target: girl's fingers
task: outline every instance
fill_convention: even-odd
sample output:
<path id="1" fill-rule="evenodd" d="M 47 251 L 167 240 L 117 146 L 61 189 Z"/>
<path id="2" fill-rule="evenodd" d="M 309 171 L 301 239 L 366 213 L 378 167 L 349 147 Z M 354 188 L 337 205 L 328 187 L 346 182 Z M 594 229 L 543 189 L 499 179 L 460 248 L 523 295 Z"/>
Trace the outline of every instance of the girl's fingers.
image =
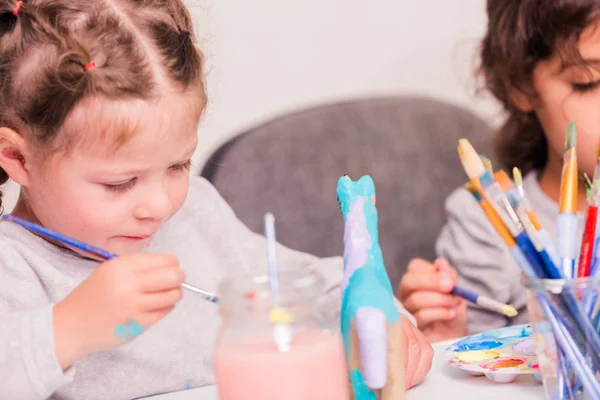
<path id="1" fill-rule="evenodd" d="M 457 314 L 457 310 L 454 308 L 429 308 L 427 309 L 422 309 L 413 314 L 413 315 L 417 321 L 418 328 L 422 328 L 436 322 L 443 322 L 450 321 L 456 318 Z"/>
<path id="2" fill-rule="evenodd" d="M 447 260 L 440 258 L 439 258 L 434 261 L 434 265 L 440 273 L 441 273 L 445 275 L 449 275 L 451 279 L 455 282 L 456 282 L 458 277 L 457 273 L 455 269 L 451 267 Z"/>
<path id="3" fill-rule="evenodd" d="M 162 292 L 167 290 L 179 288 L 185 280 L 185 274 L 182 268 L 174 267 L 160 267 L 149 270 L 140 273 L 138 280 L 138 289 L 143 293 L 147 293 Z"/>
<path id="4" fill-rule="evenodd" d="M 454 285 L 454 283 L 451 279 L 443 277 L 436 271 L 430 271 L 432 272 L 414 273 L 407 273 L 402 279 L 399 292 L 400 298 L 402 302 L 414 292 L 423 291 L 435 291 L 449 293 Z"/>
<path id="5" fill-rule="evenodd" d="M 448 294 L 441 293 L 436 291 L 417 291 L 419 292 L 414 292 L 403 301 L 403 306 L 410 312 L 414 314 L 420 310 L 430 308 L 455 308 L 460 306 L 464 301 L 462 298 Z"/>
<path id="6" fill-rule="evenodd" d="M 182 288 L 177 288 L 175 289 L 171 289 L 166 291 L 149 294 L 144 296 L 140 303 L 141 311 L 152 311 L 159 310 L 175 306 L 183 297 Z"/>
<path id="7" fill-rule="evenodd" d="M 433 264 L 423 259 L 417 258 L 413 258 L 409 263 L 407 267 L 407 273 L 419 273 L 434 272 L 438 269 Z"/>

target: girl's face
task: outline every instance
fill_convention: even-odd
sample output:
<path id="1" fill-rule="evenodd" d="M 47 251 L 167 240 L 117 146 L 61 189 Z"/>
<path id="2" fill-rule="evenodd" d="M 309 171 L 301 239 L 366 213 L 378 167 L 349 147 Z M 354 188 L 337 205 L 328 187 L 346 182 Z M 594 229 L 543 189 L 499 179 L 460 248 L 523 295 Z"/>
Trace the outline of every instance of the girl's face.
<path id="1" fill-rule="evenodd" d="M 28 162 L 28 182 L 16 211 L 31 220 L 36 220 L 46 227 L 120 255 L 139 252 L 145 247 L 159 226 L 179 210 L 187 196 L 189 181 L 190 160 L 196 148 L 199 117 L 194 101 L 182 94 L 172 93 L 154 102 L 135 100 L 110 101 L 101 99 L 92 99 L 78 106 L 69 117 L 59 135 L 76 138 L 71 149 L 64 154 L 56 154 L 41 162 Z M 129 134 L 129 138 L 123 145 L 115 142 Z"/>
<path id="2" fill-rule="evenodd" d="M 546 134 L 549 146 L 548 157 L 548 164 L 544 173 L 559 179 L 562 166 L 565 142 L 565 134 L 568 122 L 575 121 L 577 129 L 577 143 L 578 165 L 581 172 L 587 173 L 590 178 L 593 176 L 597 159 L 597 152 L 600 135 L 600 30 L 598 25 L 592 25 L 584 30 L 578 43 L 578 49 L 583 59 L 588 63 L 588 67 L 578 66 L 568 60 L 562 60 L 559 55 L 554 55 L 551 59 L 538 63 L 533 72 L 533 84 L 538 96 L 531 104 Z"/>

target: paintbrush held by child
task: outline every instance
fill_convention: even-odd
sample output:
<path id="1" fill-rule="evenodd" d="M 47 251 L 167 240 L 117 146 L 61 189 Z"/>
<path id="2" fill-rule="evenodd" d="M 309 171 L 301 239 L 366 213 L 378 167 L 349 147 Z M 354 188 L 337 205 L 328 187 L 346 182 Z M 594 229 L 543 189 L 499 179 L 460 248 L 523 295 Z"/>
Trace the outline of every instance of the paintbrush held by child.
<path id="1" fill-rule="evenodd" d="M 13 215 L 59 234 L 52 239 L 10 221 L 0 222 L 0 398 L 5 399 L 129 399 L 214 384 L 213 355 L 220 317 L 217 305 L 181 288 L 186 282 L 214 293 L 225 276 L 266 271 L 266 240 L 243 225 L 209 182 L 200 178 L 190 179 L 190 161 L 198 143 L 198 125 L 206 103 L 202 54 L 196 44 L 191 18 L 181 0 L 142 1 L 38 0 L 34 1 L 0 1 L 0 185 L 10 178 L 22 187 Z M 339 320 L 343 258 L 323 259 L 277 246 L 279 267 L 313 269 L 323 277 L 328 295 L 322 300 L 329 312 Z M 420 381 L 431 367 L 432 349 L 415 326 L 403 317 L 406 387 Z M 58 246 L 58 237 L 69 237 L 86 244 L 83 252 L 75 246 Z"/>
<path id="2" fill-rule="evenodd" d="M 510 172 L 517 166 L 518 191 L 524 195 L 538 218 L 530 219 L 543 229 L 539 234 L 541 242 L 557 242 L 557 219 L 574 218 L 580 227 L 579 238 L 584 225 L 586 195 L 585 184 L 579 184 L 577 204 L 561 198 L 561 181 L 565 151 L 572 147 L 576 149 L 578 170 L 593 177 L 598 159 L 597 152 L 600 128 L 600 69 L 600 29 L 600 3 L 592 0 L 551 2 L 487 0 L 488 28 L 481 49 L 481 70 L 486 86 L 503 105 L 507 118 L 495 137 L 495 149 L 502 168 Z M 430 340 L 446 339 L 508 325 L 528 322 L 525 291 L 521 282 L 521 271 L 503 237 L 496 230 L 472 194 L 461 187 L 446 200 L 447 222 L 435 244 L 439 259 L 432 262 L 419 259 L 412 260 L 400 286 L 400 298 L 404 305 L 416 318 L 419 326 Z M 503 303 L 514 305 L 519 313 L 517 317 L 510 318 L 467 303 L 450 293 L 455 283 Z M 576 144 L 565 136 L 572 120 L 578 129 Z M 557 255 L 548 253 L 548 257 L 556 259 Z"/>

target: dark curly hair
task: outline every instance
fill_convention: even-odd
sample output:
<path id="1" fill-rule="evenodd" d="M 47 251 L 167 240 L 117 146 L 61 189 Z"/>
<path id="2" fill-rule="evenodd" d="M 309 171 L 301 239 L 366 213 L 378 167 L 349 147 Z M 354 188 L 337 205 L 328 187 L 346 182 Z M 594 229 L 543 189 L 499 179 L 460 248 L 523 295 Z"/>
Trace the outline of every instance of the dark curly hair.
<path id="1" fill-rule="evenodd" d="M 599 0 L 487 0 L 488 29 L 482 43 L 480 72 L 484 79 L 485 86 L 501 103 L 507 113 L 507 119 L 495 137 L 495 146 L 498 159 L 504 168 L 518 167 L 525 173 L 534 170 L 541 170 L 546 166 L 548 152 L 547 143 L 543 130 L 534 112 L 523 112 L 516 107 L 511 98 L 511 93 L 515 90 L 519 91 L 534 100 L 536 95 L 531 81 L 534 68 L 538 62 L 548 59 L 557 54 L 564 59 L 577 63 L 584 63 L 577 49 L 577 42 L 583 30 L 598 19 L 600 8 Z"/>

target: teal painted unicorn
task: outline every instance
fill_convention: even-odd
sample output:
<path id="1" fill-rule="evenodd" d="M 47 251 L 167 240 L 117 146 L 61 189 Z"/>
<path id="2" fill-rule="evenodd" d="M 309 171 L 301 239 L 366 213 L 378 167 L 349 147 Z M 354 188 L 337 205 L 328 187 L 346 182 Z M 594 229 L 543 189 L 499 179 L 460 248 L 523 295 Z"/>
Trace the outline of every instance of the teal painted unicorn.
<path id="1" fill-rule="evenodd" d="M 398 400 L 404 398 L 404 375 L 401 350 L 401 318 L 394 302 L 393 290 L 384 265 L 381 249 L 378 240 L 378 218 L 375 203 L 375 186 L 370 176 L 364 176 L 357 181 L 352 181 L 347 175 L 339 179 L 337 187 L 337 197 L 344 220 L 344 270 L 342 282 L 341 330 L 343 338 L 353 391 L 356 400 Z"/>

